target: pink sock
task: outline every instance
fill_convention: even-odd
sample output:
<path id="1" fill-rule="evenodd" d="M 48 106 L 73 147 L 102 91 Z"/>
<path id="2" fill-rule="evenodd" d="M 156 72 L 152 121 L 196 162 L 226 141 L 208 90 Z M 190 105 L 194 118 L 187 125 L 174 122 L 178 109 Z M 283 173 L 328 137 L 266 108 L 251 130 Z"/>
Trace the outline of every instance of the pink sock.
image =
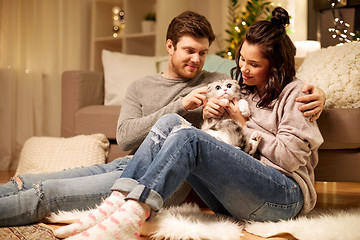
<path id="1" fill-rule="evenodd" d="M 88 214 L 84 217 L 72 224 L 67 226 L 62 227 L 54 231 L 55 237 L 65 238 L 77 234 L 86 230 L 105 219 L 111 215 L 125 203 L 124 196 L 123 194 L 117 191 L 113 191 L 111 195 L 103 201 L 101 205 L 95 209 L 90 210 Z"/>
<path id="2" fill-rule="evenodd" d="M 69 240 L 88 239 L 97 239 L 102 240 L 110 239 L 135 240 L 140 238 L 140 228 L 144 222 L 150 215 L 150 208 L 148 205 L 139 202 L 135 200 L 128 200 L 121 208 L 117 210 L 109 217 L 103 221 L 83 232 L 69 238 Z"/>

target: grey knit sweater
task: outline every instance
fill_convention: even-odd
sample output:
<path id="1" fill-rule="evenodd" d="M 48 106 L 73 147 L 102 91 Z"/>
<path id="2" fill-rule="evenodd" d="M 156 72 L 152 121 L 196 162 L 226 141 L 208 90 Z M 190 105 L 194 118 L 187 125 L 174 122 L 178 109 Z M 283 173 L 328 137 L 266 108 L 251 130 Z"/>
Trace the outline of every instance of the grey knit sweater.
<path id="1" fill-rule="evenodd" d="M 137 148 L 145 138 L 151 128 L 161 116 L 170 113 L 176 113 L 182 116 L 198 128 L 202 122 L 202 106 L 192 111 L 185 111 L 180 100 L 194 89 L 204 86 L 216 80 L 229 78 L 228 74 L 214 73 L 202 71 L 195 79 L 170 79 L 162 77 L 160 73 L 143 78 L 133 82 L 129 87 L 125 96 L 118 121 L 116 134 L 118 145 L 124 150 L 132 150 Z"/>

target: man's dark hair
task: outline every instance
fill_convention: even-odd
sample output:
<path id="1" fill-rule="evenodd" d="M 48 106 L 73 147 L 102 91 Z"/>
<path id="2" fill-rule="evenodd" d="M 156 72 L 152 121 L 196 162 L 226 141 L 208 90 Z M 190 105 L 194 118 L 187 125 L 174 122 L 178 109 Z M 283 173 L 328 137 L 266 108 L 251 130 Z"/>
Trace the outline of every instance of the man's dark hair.
<path id="1" fill-rule="evenodd" d="M 166 40 L 170 39 L 173 43 L 175 50 L 177 44 L 182 36 L 189 35 L 195 37 L 202 38 L 206 37 L 209 41 L 209 46 L 215 40 L 215 36 L 212 29 L 211 25 L 205 16 L 199 14 L 195 12 L 189 11 L 185 11 L 173 19 L 169 25 L 166 37 Z"/>

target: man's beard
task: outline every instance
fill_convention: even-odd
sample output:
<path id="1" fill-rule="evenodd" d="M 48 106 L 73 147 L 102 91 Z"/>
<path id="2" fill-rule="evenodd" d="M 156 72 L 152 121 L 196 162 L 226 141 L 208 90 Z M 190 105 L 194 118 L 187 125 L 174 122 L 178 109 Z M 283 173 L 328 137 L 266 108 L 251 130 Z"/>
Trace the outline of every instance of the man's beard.
<path id="1" fill-rule="evenodd" d="M 174 59 L 171 59 L 171 65 L 172 70 L 179 78 L 186 79 L 191 79 L 196 77 L 199 73 L 201 68 L 198 67 L 198 68 L 193 71 L 192 72 L 187 70 L 185 65 L 187 65 L 187 64 L 182 62 L 179 64 L 174 64 Z"/>

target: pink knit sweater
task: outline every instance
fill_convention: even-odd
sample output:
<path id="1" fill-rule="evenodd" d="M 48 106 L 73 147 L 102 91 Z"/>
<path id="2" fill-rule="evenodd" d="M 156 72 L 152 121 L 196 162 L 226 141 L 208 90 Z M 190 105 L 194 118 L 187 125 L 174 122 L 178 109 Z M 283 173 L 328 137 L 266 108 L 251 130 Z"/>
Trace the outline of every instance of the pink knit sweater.
<path id="1" fill-rule="evenodd" d="M 260 97 L 252 95 L 247 97 L 251 113 L 251 116 L 244 130 L 245 134 L 249 136 L 256 130 L 262 132 L 262 139 L 258 147 L 260 155 L 260 161 L 277 169 L 286 175 L 292 177 L 300 186 L 304 196 L 304 206 L 300 213 L 306 213 L 314 208 L 317 198 L 314 186 L 314 169 L 318 162 L 318 148 L 323 143 L 323 139 L 316 122 L 310 122 L 308 118 L 304 117 L 298 109 L 301 104 L 295 101 L 295 98 L 303 94 L 301 90 L 303 82 L 296 80 L 287 85 L 276 100 L 273 109 L 267 109 L 257 108 L 256 104 Z"/>

